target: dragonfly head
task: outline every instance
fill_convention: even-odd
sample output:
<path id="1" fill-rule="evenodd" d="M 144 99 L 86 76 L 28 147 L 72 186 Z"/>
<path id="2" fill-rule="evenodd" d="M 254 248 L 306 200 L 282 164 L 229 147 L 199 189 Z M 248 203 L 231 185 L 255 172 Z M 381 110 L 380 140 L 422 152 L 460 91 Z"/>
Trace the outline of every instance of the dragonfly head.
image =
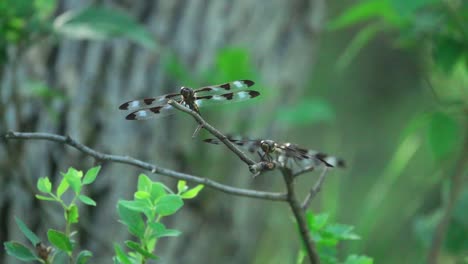
<path id="1" fill-rule="evenodd" d="M 265 152 L 263 153 L 270 153 L 274 152 L 275 148 L 275 142 L 271 140 L 262 140 L 260 143 L 261 150 Z"/>
<path id="2" fill-rule="evenodd" d="M 194 92 L 191 88 L 185 87 L 181 87 L 180 92 L 180 93 L 183 97 L 185 99 L 193 98 L 194 96 Z"/>

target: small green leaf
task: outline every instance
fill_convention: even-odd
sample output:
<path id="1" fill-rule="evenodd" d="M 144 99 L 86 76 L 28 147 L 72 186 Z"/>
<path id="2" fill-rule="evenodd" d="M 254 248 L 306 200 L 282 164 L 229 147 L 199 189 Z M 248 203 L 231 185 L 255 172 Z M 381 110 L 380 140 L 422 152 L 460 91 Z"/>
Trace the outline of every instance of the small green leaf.
<path id="1" fill-rule="evenodd" d="M 81 190 L 82 186 L 81 180 L 82 174 L 82 173 L 83 172 L 79 171 L 74 170 L 76 169 L 70 168 L 68 172 L 64 175 L 66 180 L 70 186 L 74 191 L 77 194 L 79 194 Z M 81 172 L 81 177 L 80 175 Z"/>
<path id="2" fill-rule="evenodd" d="M 150 193 L 146 191 L 139 191 L 135 192 L 134 196 L 136 199 L 143 200 L 150 198 Z"/>
<path id="3" fill-rule="evenodd" d="M 80 194 L 78 197 L 80 201 L 81 201 L 85 204 L 92 206 L 96 206 L 96 202 L 91 198 L 85 195 Z"/>
<path id="4" fill-rule="evenodd" d="M 182 233 L 178 230 L 172 229 L 166 229 L 166 228 L 162 223 L 158 222 L 153 222 L 148 225 L 151 227 L 152 231 L 150 237 L 154 238 L 169 237 L 173 237 L 178 236 Z"/>
<path id="5" fill-rule="evenodd" d="M 64 251 L 70 254 L 72 251 L 72 244 L 68 237 L 63 233 L 52 229 L 49 229 L 47 233 L 48 239 L 50 243 L 59 249 Z"/>
<path id="6" fill-rule="evenodd" d="M 119 244 L 114 243 L 114 248 L 116 255 L 116 257 L 119 262 L 119 263 L 128 264 L 132 264 L 132 263 L 127 255 L 123 250 Z"/>
<path id="7" fill-rule="evenodd" d="M 191 199 L 197 196 L 200 191 L 204 188 L 204 185 L 200 184 L 195 187 L 183 193 L 182 192 L 181 198 L 184 199 Z"/>
<path id="8" fill-rule="evenodd" d="M 84 250 L 80 252 L 77 257 L 76 264 L 86 264 L 91 257 L 93 256 L 92 252 L 87 250 Z"/>
<path id="9" fill-rule="evenodd" d="M 151 199 L 155 202 L 157 202 L 160 198 L 165 196 L 167 193 L 165 190 L 165 186 L 161 183 L 157 182 L 153 182 L 151 185 L 151 191 L 150 189 Z"/>
<path id="10" fill-rule="evenodd" d="M 162 216 L 165 216 L 173 214 L 183 206 L 183 200 L 177 195 L 171 195 L 173 194 L 162 197 L 158 202 L 157 202 L 155 211 Z"/>
<path id="11" fill-rule="evenodd" d="M 177 184 L 178 193 L 180 194 L 186 191 L 188 187 L 187 188 L 186 181 L 182 180 L 179 180 Z"/>
<path id="12" fill-rule="evenodd" d="M 40 195 L 35 195 L 35 197 L 39 200 L 52 201 L 56 201 L 54 198 L 46 196 Z"/>
<path id="13" fill-rule="evenodd" d="M 350 254 L 344 263 L 345 264 L 374 264 L 373 259 L 366 256 L 351 255 Z"/>
<path id="14" fill-rule="evenodd" d="M 102 7 L 90 7 L 82 10 L 74 10 L 66 12 L 56 18 L 54 24 L 55 30 L 59 33 L 72 38 L 81 39 L 104 40 L 117 37 L 124 37 L 136 42 L 151 50 L 156 50 L 156 44 L 152 35 L 152 34 L 139 24 L 135 22 L 133 18 L 122 12 L 115 9 L 111 9 Z"/>
<path id="15" fill-rule="evenodd" d="M 83 184 L 89 184 L 95 181 L 96 178 L 101 168 L 101 166 L 97 166 L 88 170 L 85 175 L 83 180 Z"/>
<path id="16" fill-rule="evenodd" d="M 434 60 L 438 66 L 442 68 L 446 73 L 451 73 L 455 65 L 459 60 L 463 58 L 463 55 L 466 50 L 466 46 L 462 40 L 458 40 L 452 37 L 444 36 L 436 40 L 435 46 L 433 52 L 433 56 Z"/>
<path id="17" fill-rule="evenodd" d="M 76 205 L 72 205 L 66 212 L 65 219 L 70 223 L 78 223 L 79 219 L 79 211 L 77 206 Z"/>
<path id="18" fill-rule="evenodd" d="M 40 191 L 44 193 L 50 193 L 52 189 L 52 185 L 48 177 L 42 177 L 38 179 L 37 183 L 37 187 L 39 190 Z"/>
<path id="19" fill-rule="evenodd" d="M 341 240 L 357 240 L 361 238 L 358 235 L 353 232 L 354 227 L 352 226 L 340 224 L 332 224 L 328 226 L 327 226 L 325 230 L 327 232 L 333 235 L 336 239 Z"/>
<path id="20" fill-rule="evenodd" d="M 158 259 L 158 257 L 150 252 L 147 251 L 140 246 L 141 245 L 133 241 L 128 240 L 124 242 L 130 249 L 134 250 L 139 253 L 143 256 L 147 258 L 154 259 Z"/>
<path id="21" fill-rule="evenodd" d="M 454 118 L 442 112 L 437 112 L 432 114 L 430 121 L 428 133 L 428 141 L 434 155 L 437 159 L 442 159 L 446 157 L 454 151 L 458 145 L 460 141 L 459 134 L 460 129 L 458 124 Z"/>
<path id="22" fill-rule="evenodd" d="M 144 235 L 145 225 L 143 221 L 142 217 L 140 213 L 133 210 L 131 210 L 124 206 L 119 202 L 117 208 L 118 212 L 121 222 L 127 226 L 130 233 L 142 239 Z"/>
<path id="23" fill-rule="evenodd" d="M 362 22 L 370 20 L 372 18 L 383 18 L 387 22 L 393 25 L 399 23 L 399 19 L 398 15 L 394 12 L 393 8 L 388 1 L 376 0 L 369 0 L 365 1 L 362 1 L 358 4 L 354 5 L 328 24 L 328 28 L 331 30 L 335 30 L 344 28 Z"/>
<path id="24" fill-rule="evenodd" d="M 147 203 L 145 201 L 141 200 L 132 201 L 124 200 L 120 200 L 119 203 L 120 204 L 125 207 L 131 210 L 138 212 L 142 212 L 144 213 L 151 209 Z"/>
<path id="25" fill-rule="evenodd" d="M 34 246 L 41 241 L 40 240 L 26 225 L 23 221 L 15 216 L 15 220 L 22 233 L 26 236 L 33 246 Z"/>
<path id="26" fill-rule="evenodd" d="M 4 244 L 7 254 L 17 258 L 18 259 L 24 261 L 29 261 L 40 260 L 31 250 L 20 243 L 15 241 L 11 241 L 9 242 L 5 242 Z"/>
<path id="27" fill-rule="evenodd" d="M 138 185 L 137 190 L 140 191 L 149 191 L 151 188 L 152 182 L 150 178 L 144 174 L 140 174 L 138 178 Z"/>
<path id="28" fill-rule="evenodd" d="M 58 187 L 57 186 L 57 191 L 56 191 L 58 198 L 62 198 L 61 197 L 63 194 L 64 193 L 68 190 L 69 186 L 69 185 L 66 179 L 64 178 L 66 177 L 63 177 Z"/>

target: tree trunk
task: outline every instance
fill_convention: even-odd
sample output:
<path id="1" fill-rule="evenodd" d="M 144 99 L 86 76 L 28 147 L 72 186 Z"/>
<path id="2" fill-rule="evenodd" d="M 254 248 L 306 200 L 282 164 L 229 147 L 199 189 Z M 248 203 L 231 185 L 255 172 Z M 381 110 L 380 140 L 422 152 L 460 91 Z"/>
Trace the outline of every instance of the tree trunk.
<path id="1" fill-rule="evenodd" d="M 225 133 L 241 133 L 246 136 L 268 137 L 276 132 L 274 111 L 277 106 L 298 96 L 303 86 L 310 78 L 325 8 L 323 0 L 219 1 L 105 1 L 107 6 L 124 9 L 149 29 L 161 47 L 156 53 L 124 40 L 115 40 L 102 42 L 66 40 L 55 43 L 50 39 L 36 44 L 26 52 L 10 49 L 10 62 L 3 67 L 0 97 L 0 133 L 7 130 L 49 132 L 69 135 L 87 145 L 102 152 L 131 156 L 169 168 L 218 180 L 235 186 L 280 191 L 281 178 L 275 174 L 252 180 L 246 166 L 221 147 L 205 146 L 190 137 L 196 125 L 191 118 L 181 113 L 171 117 L 142 122 L 127 122 L 117 106 L 126 100 L 177 91 L 184 83 L 168 74 L 163 61 L 171 52 L 188 68 L 193 76 L 199 76 L 214 66 L 218 52 L 225 47 L 239 47 L 249 52 L 254 69 L 261 78 L 255 80 L 263 89 L 264 99 L 222 116 L 206 110 L 208 121 Z M 205 188 L 197 199 L 187 202 L 182 211 L 167 219 L 166 225 L 184 232 L 179 238 L 162 239 L 156 253 L 169 263 L 269 263 L 280 254 L 292 254 L 298 249 L 299 237 L 291 221 L 289 230 L 277 225 L 278 219 L 289 220 L 289 212 L 286 205 L 231 196 Z M 37 177 L 49 176 L 57 181 L 60 172 L 71 166 L 84 170 L 93 165 L 93 160 L 68 147 L 48 142 L 2 141 L 0 151 L 0 240 L 24 240 L 15 225 L 13 215 L 21 218 L 45 239 L 46 228 L 62 228 L 62 215 L 53 205 L 33 200 Z M 118 199 L 130 199 L 135 189 L 137 175 L 142 172 L 128 166 L 105 163 L 101 174 L 89 193 L 99 204 L 96 208 L 81 208 L 80 240 L 81 246 L 94 252 L 93 263 L 110 263 L 113 252 L 112 242 L 121 242 L 129 238 L 124 226 L 118 223 L 115 206 Z M 28 87 L 32 80 L 44 82 L 53 90 L 63 93 L 66 99 L 46 100 L 33 95 Z M 87 6 L 84 1 L 60 1 L 60 12 Z M 174 188 L 175 182 L 156 175 L 149 175 L 154 179 L 160 180 Z M 277 252 L 264 251 L 274 248 L 278 248 Z M 11 262 L 8 256 L 0 256 Z"/>

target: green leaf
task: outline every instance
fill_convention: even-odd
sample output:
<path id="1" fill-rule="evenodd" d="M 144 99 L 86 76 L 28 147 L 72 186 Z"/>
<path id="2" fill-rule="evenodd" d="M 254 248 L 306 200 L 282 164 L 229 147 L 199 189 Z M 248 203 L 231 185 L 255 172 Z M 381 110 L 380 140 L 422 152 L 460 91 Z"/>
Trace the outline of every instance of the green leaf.
<path id="1" fill-rule="evenodd" d="M 140 213 L 135 211 L 131 210 L 124 206 L 119 202 L 117 208 L 118 212 L 121 222 L 127 226 L 130 233 L 140 238 L 143 238 L 145 229 L 145 225 L 141 215 Z"/>
<path id="2" fill-rule="evenodd" d="M 72 251 L 72 244 L 68 237 L 63 233 L 52 229 L 49 229 L 47 233 L 48 239 L 50 243 L 59 249 L 64 251 L 70 254 Z"/>
<path id="3" fill-rule="evenodd" d="M 344 263 L 345 264 L 373 264 L 373 259 L 366 256 L 350 255 L 349 255 Z"/>
<path id="4" fill-rule="evenodd" d="M 125 264 L 132 264 L 132 263 L 127 255 L 123 250 L 119 244 L 114 243 L 114 249 L 116 253 L 116 257 L 119 262 Z"/>
<path id="5" fill-rule="evenodd" d="M 146 191 L 139 191 L 135 192 L 134 196 L 136 199 L 143 200 L 150 198 L 150 193 Z"/>
<path id="6" fill-rule="evenodd" d="M 40 240 L 26 225 L 23 221 L 15 216 L 15 220 L 22 233 L 26 236 L 33 246 L 34 246 L 40 242 Z"/>
<path id="7" fill-rule="evenodd" d="M 88 170 L 85 175 L 83 180 L 83 184 L 89 184 L 95 181 L 96 178 L 101 168 L 101 166 L 97 166 Z"/>
<path id="8" fill-rule="evenodd" d="M 152 182 L 150 178 L 146 175 L 144 174 L 140 174 L 138 178 L 138 185 L 137 190 L 140 191 L 149 191 L 151 188 Z"/>
<path id="9" fill-rule="evenodd" d="M 82 176 L 82 172 L 80 171 L 78 171 L 72 168 L 69 169 L 69 170 L 64 176 L 66 180 L 70 186 L 74 191 L 77 194 L 79 194 L 81 190 L 82 186 L 81 180 Z"/>
<path id="10" fill-rule="evenodd" d="M 327 232 L 333 235 L 336 239 L 341 240 L 357 240 L 361 238 L 358 235 L 353 232 L 354 227 L 352 226 L 340 224 L 332 224 L 328 226 L 327 226 L 325 230 Z"/>
<path id="11" fill-rule="evenodd" d="M 56 201 L 54 198 L 46 196 L 40 195 L 35 195 L 35 197 L 39 200 L 52 201 Z"/>
<path id="12" fill-rule="evenodd" d="M 149 204 L 143 200 L 130 201 L 126 200 L 121 200 L 120 199 L 119 204 L 129 209 L 137 212 L 141 212 L 145 213 L 150 209 L 151 209 Z"/>
<path id="13" fill-rule="evenodd" d="M 460 141 L 459 133 L 460 129 L 458 124 L 454 118 L 442 112 L 436 112 L 432 114 L 429 125 L 428 136 L 428 141 L 431 148 L 432 152 L 437 159 L 442 159 L 446 157 L 453 152 L 456 148 Z"/>
<path id="14" fill-rule="evenodd" d="M 103 7 L 89 7 L 89 8 L 77 11 L 76 10 L 68 11 L 57 17 L 54 23 L 54 27 L 57 32 L 68 37 L 79 39 L 105 40 L 117 37 L 124 37 L 142 45 L 151 50 L 156 50 L 156 44 L 151 33 L 134 21 L 134 19 L 122 12 L 115 9 L 111 9 Z"/>
<path id="15" fill-rule="evenodd" d="M 161 198 L 157 203 L 156 206 L 156 213 L 160 214 L 161 216 L 165 216 L 173 214 L 183 206 L 183 200 L 177 195 L 170 194 Z"/>
<path id="16" fill-rule="evenodd" d="M 76 264 L 86 264 L 91 257 L 93 256 L 92 252 L 87 250 L 82 250 L 78 255 L 76 260 Z"/>
<path id="17" fill-rule="evenodd" d="M 154 259 L 158 259 L 158 257 L 150 252 L 147 251 L 140 246 L 141 245 L 133 241 L 128 240 L 124 242 L 129 248 L 139 253 L 143 256 L 147 258 Z"/>
<path id="18" fill-rule="evenodd" d="M 223 49 L 217 54 L 216 61 L 216 69 L 221 73 L 219 73 L 222 78 L 231 80 L 248 78 L 248 76 L 253 76 L 252 62 L 251 64 L 250 56 L 247 49 L 243 48 L 233 48 L 231 47 Z"/>
<path id="19" fill-rule="evenodd" d="M 80 194 L 78 197 L 80 201 L 81 201 L 85 204 L 92 206 L 96 206 L 96 202 L 91 198 L 85 195 Z"/>
<path id="20" fill-rule="evenodd" d="M 397 14 L 403 17 L 407 17 L 412 15 L 419 9 L 423 7 L 432 3 L 436 2 L 438 0 L 413 0 L 409 1 L 405 0 L 390 0 L 390 2 L 393 8 L 396 12 Z"/>
<path id="21" fill-rule="evenodd" d="M 351 63 L 362 49 L 366 45 L 370 42 L 370 40 L 380 32 L 385 30 L 385 26 L 381 23 L 373 23 L 366 26 L 359 31 L 352 39 L 346 47 L 338 59 L 336 63 L 337 68 L 342 70 L 351 64 Z"/>
<path id="22" fill-rule="evenodd" d="M 67 210 L 65 218 L 69 223 L 78 223 L 79 219 L 79 211 L 77 206 L 75 205 L 73 205 Z"/>
<path id="23" fill-rule="evenodd" d="M 184 199 L 191 199 L 197 196 L 200 191 L 204 188 L 204 185 L 200 184 L 195 187 L 183 193 L 182 192 L 181 198 Z"/>
<path id="24" fill-rule="evenodd" d="M 58 187 L 57 186 L 57 191 L 56 191 L 58 198 L 62 198 L 61 197 L 63 194 L 64 193 L 68 190 L 69 186 L 69 185 L 67 181 L 64 176 L 61 181 Z"/>
<path id="25" fill-rule="evenodd" d="M 44 20 L 53 14 L 54 11 L 56 7 L 56 0 L 35 0 L 33 2 L 37 16 L 41 19 Z"/>
<path id="26" fill-rule="evenodd" d="M 177 189 L 179 194 L 180 194 L 186 191 L 188 187 L 187 188 L 186 181 L 182 180 L 179 180 L 177 184 Z"/>
<path id="27" fill-rule="evenodd" d="M 303 125 L 321 122 L 331 122 L 335 120 L 335 113 L 333 109 L 329 103 L 323 99 L 316 98 L 314 99 L 306 99 L 291 106 L 286 107 L 282 107 L 277 111 L 278 120 L 284 124 L 291 125 Z"/>
<path id="28" fill-rule="evenodd" d="M 151 191 L 150 189 L 151 199 L 155 202 L 156 202 L 162 197 L 166 196 L 167 194 L 165 187 L 162 183 L 157 182 L 153 182 L 151 185 Z"/>
<path id="29" fill-rule="evenodd" d="M 5 242 L 4 244 L 7 254 L 17 258 L 18 259 L 24 261 L 29 261 L 40 260 L 31 250 L 20 243 L 15 241 L 11 241 L 9 242 Z"/>
<path id="30" fill-rule="evenodd" d="M 166 228 L 162 223 L 158 222 L 153 222 L 148 225 L 152 228 L 150 238 L 172 237 L 178 236 L 182 233 L 178 230 L 172 229 L 166 229 Z"/>
<path id="31" fill-rule="evenodd" d="M 366 1 L 363 1 L 358 4 L 354 5 L 342 14 L 333 20 L 327 25 L 330 30 L 335 30 L 344 28 L 361 22 L 366 21 L 372 18 L 382 18 L 386 22 L 395 25 L 399 23 L 399 19 L 392 7 L 389 3 L 389 1 L 379 0 L 370 0 Z"/>
<path id="32" fill-rule="evenodd" d="M 40 191 L 44 193 L 50 193 L 52 189 L 52 185 L 48 177 L 42 177 L 38 179 L 37 183 L 37 187 L 39 190 Z"/>
<path id="33" fill-rule="evenodd" d="M 459 60 L 463 58 L 463 55 L 466 51 L 466 45 L 462 40 L 458 40 L 452 37 L 448 36 L 443 36 L 438 38 L 435 44 L 433 51 L 433 56 L 435 63 L 447 73 L 451 73 L 455 65 Z"/>

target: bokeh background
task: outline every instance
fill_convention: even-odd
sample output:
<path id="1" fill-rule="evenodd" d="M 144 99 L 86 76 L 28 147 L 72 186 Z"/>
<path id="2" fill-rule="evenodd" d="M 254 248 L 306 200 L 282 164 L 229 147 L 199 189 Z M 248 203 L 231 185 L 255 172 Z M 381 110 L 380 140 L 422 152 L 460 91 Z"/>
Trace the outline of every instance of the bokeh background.
<path id="1" fill-rule="evenodd" d="M 274 191 L 285 191 L 280 172 L 269 172 L 253 180 L 246 166 L 224 147 L 204 144 L 201 139 L 211 136 L 204 131 L 195 139 L 191 138 L 196 122 L 184 113 L 142 122 L 127 121 L 117 107 L 124 101 L 178 91 L 180 86 L 197 87 L 241 79 L 252 79 L 261 96 L 249 102 L 201 109 L 205 119 L 224 133 L 289 142 L 342 157 L 347 161 L 347 169 L 330 171 L 322 190 L 312 202 L 312 212 L 328 214 L 333 221 L 353 226 L 362 239 L 340 243 L 337 256 L 342 260 L 351 254 L 368 255 L 377 263 L 422 263 L 428 261 L 437 229 L 443 235 L 438 263 L 467 263 L 468 251 L 467 127 L 468 99 L 468 2 L 452 0 L 422 0 L 326 1 L 322 0 L 218 1 L 197 0 L 141 1 L 1 0 L 0 8 L 0 131 L 46 132 L 68 135 L 101 152 L 130 156 L 175 170 L 208 178 L 238 187 Z M 156 253 L 167 263 L 295 263 L 301 243 L 288 204 L 236 197 L 206 187 L 196 199 L 188 201 L 180 212 L 166 220 L 166 224 L 183 232 L 180 237 L 162 239 Z M 71 166 L 86 171 L 96 161 L 69 147 L 46 141 L 8 141 L 2 137 L 0 141 L 0 243 L 11 240 L 26 241 L 14 222 L 14 216 L 21 218 L 39 235 L 51 227 L 60 228 L 63 215 L 51 205 L 34 199 L 36 180 L 46 175 L 55 180 Z M 118 199 L 130 199 L 136 187 L 136 176 L 143 171 L 121 164 L 105 163 L 97 180 L 88 193 L 98 204 L 96 208 L 82 207 L 79 244 L 95 253 L 92 263 L 111 263 L 114 242 L 121 242 L 129 237 L 125 228 L 117 222 L 116 203 Z M 315 172 L 299 177 L 297 185 L 301 195 L 305 195 L 318 177 Z M 174 188 L 177 181 L 158 175 L 149 176 Z M 0 263 L 17 263 L 4 250 L 0 250 Z"/>

